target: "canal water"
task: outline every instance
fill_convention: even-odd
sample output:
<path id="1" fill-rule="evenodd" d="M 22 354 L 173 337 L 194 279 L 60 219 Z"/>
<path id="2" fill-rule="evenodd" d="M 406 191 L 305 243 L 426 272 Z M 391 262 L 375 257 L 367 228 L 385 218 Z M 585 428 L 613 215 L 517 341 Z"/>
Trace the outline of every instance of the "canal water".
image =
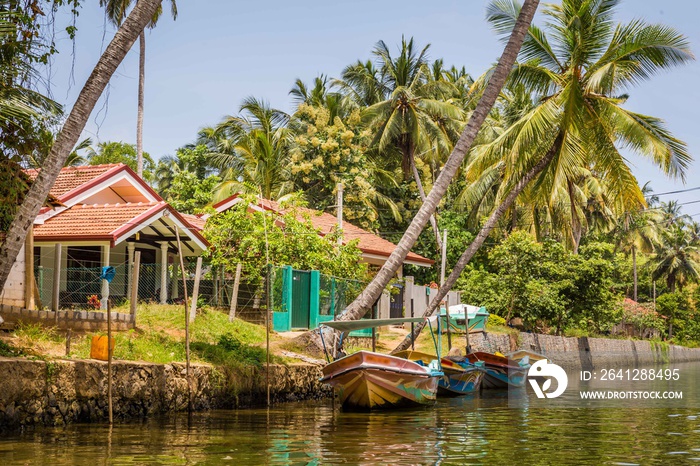
<path id="1" fill-rule="evenodd" d="M 507 391 L 485 391 L 479 396 L 438 400 L 435 407 L 371 413 L 349 413 L 338 410 L 331 400 L 281 404 L 268 409 L 225 410 L 168 416 L 140 422 L 118 423 L 111 429 L 104 425 L 76 424 L 61 428 L 40 428 L 20 433 L 4 433 L 0 438 L 0 465 L 47 464 L 51 465 L 192 464 L 250 465 L 263 464 L 486 464 L 490 465 L 611 464 L 700 464 L 700 400 L 680 399 L 677 408 L 565 408 L 561 409 L 509 407 Z M 696 388 L 699 382 L 700 364 L 684 367 L 676 390 Z"/>

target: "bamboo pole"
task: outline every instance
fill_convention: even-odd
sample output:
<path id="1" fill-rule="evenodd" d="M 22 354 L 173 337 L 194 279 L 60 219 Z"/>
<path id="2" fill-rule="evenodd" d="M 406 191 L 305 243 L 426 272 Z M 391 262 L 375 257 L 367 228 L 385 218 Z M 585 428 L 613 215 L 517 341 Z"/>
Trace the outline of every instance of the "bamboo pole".
<path id="1" fill-rule="evenodd" d="M 445 303 L 446 315 L 447 332 L 448 344 L 448 351 L 452 349 L 452 340 L 451 325 L 451 321 L 449 307 L 450 302 L 449 299 L 449 294 L 448 296 L 447 294 Z"/>
<path id="2" fill-rule="evenodd" d="M 112 425 L 113 423 L 113 415 L 112 392 L 112 347 L 111 340 L 112 342 L 111 329 L 111 299 L 107 297 L 107 331 L 108 367 L 108 410 L 109 424 Z"/>
<path id="3" fill-rule="evenodd" d="M 415 348 L 414 327 L 415 325 L 412 321 L 411 324 L 411 348 L 414 352 Z M 414 316 L 414 301 L 412 297 L 410 300 L 410 308 L 411 318 L 415 317 Z"/>
<path id="4" fill-rule="evenodd" d="M 202 260 L 202 256 L 198 257 L 196 262 L 195 279 L 193 287 L 192 302 L 190 308 L 190 312 L 189 316 L 190 322 L 194 322 L 196 316 L 197 304 L 200 282 L 201 278 Z"/>
<path id="5" fill-rule="evenodd" d="M 234 321 L 237 308 L 237 303 L 239 291 L 240 281 L 242 269 L 242 263 L 237 263 L 236 270 L 234 280 L 233 290 L 231 298 L 229 314 L 229 323 Z M 269 311 L 269 305 L 268 308 Z"/>
<path id="6" fill-rule="evenodd" d="M 192 391 L 190 375 L 190 343 L 189 326 L 188 305 L 187 300 L 188 300 L 186 283 L 186 279 L 182 249 L 178 226 L 176 224 L 175 229 L 178 248 L 178 253 L 181 272 L 184 288 L 184 294 L 185 326 L 186 356 L 186 377 L 188 385 L 188 395 L 189 400 L 188 407 L 191 412 L 192 410 Z"/>

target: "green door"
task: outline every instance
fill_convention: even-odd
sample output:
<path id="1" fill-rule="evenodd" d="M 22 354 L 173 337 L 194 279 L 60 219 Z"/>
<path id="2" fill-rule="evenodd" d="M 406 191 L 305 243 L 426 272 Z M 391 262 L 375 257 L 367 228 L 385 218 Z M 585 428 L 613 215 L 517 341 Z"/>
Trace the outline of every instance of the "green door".
<path id="1" fill-rule="evenodd" d="M 308 329 L 310 322 L 310 285 L 311 283 L 309 271 L 302 271 L 294 270 L 292 276 L 292 313 L 291 324 L 292 328 L 299 328 Z"/>

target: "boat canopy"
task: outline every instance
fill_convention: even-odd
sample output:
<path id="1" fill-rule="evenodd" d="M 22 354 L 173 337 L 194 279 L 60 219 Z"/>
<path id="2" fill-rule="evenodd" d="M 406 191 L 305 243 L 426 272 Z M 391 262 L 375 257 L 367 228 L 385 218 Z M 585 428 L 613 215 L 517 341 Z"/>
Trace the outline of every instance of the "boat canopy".
<path id="1" fill-rule="evenodd" d="M 321 324 L 321 325 L 333 328 L 333 329 L 341 331 L 351 331 L 384 326 L 395 325 L 406 323 L 417 323 L 425 321 L 426 319 L 422 317 L 414 317 L 412 318 L 400 318 L 378 319 L 368 319 L 348 321 L 328 321 Z"/>

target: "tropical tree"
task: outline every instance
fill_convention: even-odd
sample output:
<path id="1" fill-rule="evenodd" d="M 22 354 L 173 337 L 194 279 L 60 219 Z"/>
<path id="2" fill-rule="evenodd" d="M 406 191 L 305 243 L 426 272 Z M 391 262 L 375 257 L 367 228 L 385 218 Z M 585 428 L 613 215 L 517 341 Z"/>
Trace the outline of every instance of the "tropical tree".
<path id="1" fill-rule="evenodd" d="M 548 17 L 547 33 L 535 26 L 530 26 L 520 55 L 521 61 L 512 71 L 512 83 L 522 83 L 542 96 L 538 105 L 500 135 L 495 141 L 476 153 L 474 167 L 490 167 L 497 161 L 504 161 L 506 173 L 504 199 L 494 214 L 507 204 L 527 177 L 538 176 L 536 187 L 546 201 L 562 189 L 569 194 L 572 239 L 576 251 L 582 231 L 582 214 L 576 201 L 575 182 L 581 168 L 604 175 L 610 195 L 629 208 L 644 206 L 644 197 L 619 147 L 626 147 L 649 158 L 667 174 L 683 179 L 691 158 L 684 143 L 673 137 L 660 119 L 625 110 L 623 91 L 658 72 L 694 59 L 686 38 L 670 27 L 645 23 L 640 19 L 624 25 L 614 25 L 613 14 L 618 1 L 564 0 L 561 5 L 548 5 L 545 12 Z M 489 6 L 489 19 L 498 31 L 505 33 L 511 31 L 522 9 L 516 1 L 499 0 Z M 474 242 L 465 252 L 443 287 L 426 311 L 432 313 L 473 254 Z M 399 346 L 406 347 L 410 337 Z"/>
<path id="2" fill-rule="evenodd" d="M 654 210 L 639 210 L 634 212 L 625 212 L 619 219 L 614 232 L 614 236 L 617 249 L 625 253 L 631 255 L 633 271 L 633 300 L 638 301 L 638 285 L 637 252 L 653 253 L 655 247 L 659 242 L 660 225 L 658 212 Z"/>
<path id="3" fill-rule="evenodd" d="M 142 31 L 139 37 L 139 76 L 138 87 L 137 120 L 136 145 L 137 157 L 137 174 L 143 178 L 143 125 L 144 103 L 145 71 L 145 56 L 146 52 L 145 35 L 145 31 Z M 128 11 L 134 0 L 100 0 L 100 5 L 104 7 L 109 21 L 118 27 L 127 16 Z M 147 27 L 154 28 L 163 11 L 161 4 L 157 9 Z M 177 6 L 175 0 L 170 0 L 171 13 L 174 20 L 177 16 Z"/>
<path id="4" fill-rule="evenodd" d="M 385 288 L 405 259 L 409 251 L 435 211 L 438 204 L 447 191 L 449 184 L 457 172 L 476 137 L 480 128 L 494 104 L 506 80 L 520 49 L 538 5 L 538 0 L 526 0 L 501 57 L 481 97 L 466 126 L 422 206 L 416 214 L 393 252 L 374 278 L 339 318 L 343 320 L 356 320 L 363 316 Z M 472 255 L 482 244 L 503 212 L 497 210 L 497 215 L 490 218 L 471 244 Z"/>
<path id="5" fill-rule="evenodd" d="M 84 159 L 88 164 L 93 165 L 122 163 L 127 165 L 133 170 L 137 169 L 139 162 L 139 157 L 137 149 L 135 145 L 122 142 L 110 141 L 99 142 L 95 148 L 91 146 L 87 147 Z M 142 151 L 141 156 L 141 177 L 145 180 L 150 182 L 153 178 L 153 172 L 155 168 L 155 163 L 148 153 Z"/>
<path id="6" fill-rule="evenodd" d="M 140 0 L 120 27 L 112 40 L 103 53 L 81 91 L 71 111 L 56 138 L 55 142 L 38 175 L 25 197 L 7 232 L 5 241 L 0 248 L 0 289 L 3 288 L 32 223 L 36 217 L 67 158 L 77 142 L 90 114 L 114 72 L 126 55 L 131 47 L 161 4 L 161 0 Z"/>
<path id="7" fill-rule="evenodd" d="M 692 232 L 683 224 L 673 224 L 665 229 L 661 238 L 661 243 L 657 250 L 655 262 L 656 266 L 652 274 L 653 279 L 665 279 L 669 292 L 682 291 L 686 284 L 691 281 L 697 281 L 700 276 L 700 249 L 698 243 L 694 242 Z"/>
<path id="8" fill-rule="evenodd" d="M 261 195 L 266 198 L 277 200 L 293 191 L 290 170 L 289 148 L 292 139 L 290 130 L 286 127 L 290 117 L 285 112 L 273 108 L 266 102 L 250 97 L 245 99 L 239 110 L 242 115 L 226 117 L 215 129 L 203 131 L 214 139 L 206 144 L 216 150 L 210 154 L 212 165 L 220 169 L 221 183 L 217 188 L 216 199 L 222 199 L 236 192 L 246 192 Z"/>
<path id="9" fill-rule="evenodd" d="M 393 57 L 387 45 L 382 40 L 377 43 L 373 52 L 378 61 L 378 73 L 372 68 L 354 66 L 346 69 L 343 74 L 343 90 L 362 85 L 362 89 L 355 89 L 349 94 L 353 96 L 375 95 L 379 100 L 363 110 L 363 118 L 374 134 L 374 143 L 381 154 L 399 153 L 401 158 L 401 167 L 405 179 L 412 175 L 422 202 L 426 199 L 424 187 L 416 163 L 416 156 L 433 152 L 448 154 L 452 147 L 451 135 L 458 133 L 448 122 L 460 121 L 463 117 L 460 108 L 449 101 L 436 98 L 447 93 L 454 93 L 448 81 L 430 79 L 431 75 L 427 59 L 429 45 L 420 50 L 416 49 L 412 38 L 407 41 L 403 38 L 398 56 Z M 430 222 L 440 249 L 441 242 L 435 217 L 431 216 Z M 357 71 L 364 72 L 364 80 L 356 80 Z"/>

